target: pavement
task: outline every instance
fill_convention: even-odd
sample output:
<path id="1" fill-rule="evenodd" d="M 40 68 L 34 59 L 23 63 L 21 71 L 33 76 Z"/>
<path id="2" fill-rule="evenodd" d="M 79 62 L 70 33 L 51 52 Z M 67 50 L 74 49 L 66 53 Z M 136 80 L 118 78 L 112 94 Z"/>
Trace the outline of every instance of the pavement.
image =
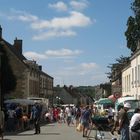
<path id="1" fill-rule="evenodd" d="M 66 126 L 68 125 L 61 123 L 63 124 L 57 123 L 53 123 L 51 124 L 47 124 L 43 126 L 41 126 L 41 133 L 36 135 L 34 135 L 34 130 L 30 130 L 19 133 L 8 133 L 4 136 L 4 140 L 40 140 L 58 140 L 86 140 L 88 139 L 83 137 L 82 136 L 82 132 L 77 132 L 75 126 L 71 125 L 72 126 Z M 104 139 L 102 140 L 112 140 L 112 138 L 117 138 L 118 140 L 118 136 L 116 133 L 113 137 L 110 132 L 104 132 L 104 131 L 99 134 L 99 132 L 97 132 L 99 137 L 101 137 L 101 134 Z M 92 130 L 90 134 L 90 138 L 88 140 L 93 140 L 96 131 Z"/>

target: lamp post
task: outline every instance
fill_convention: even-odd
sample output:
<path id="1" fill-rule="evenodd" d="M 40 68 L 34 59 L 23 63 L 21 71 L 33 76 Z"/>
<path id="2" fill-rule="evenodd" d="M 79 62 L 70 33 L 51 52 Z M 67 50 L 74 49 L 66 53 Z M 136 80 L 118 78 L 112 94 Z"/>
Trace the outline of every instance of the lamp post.
<path id="1" fill-rule="evenodd" d="M 58 98 L 60 97 L 56 96 L 56 104 L 58 104 Z"/>
<path id="2" fill-rule="evenodd" d="M 57 96 L 56 97 L 58 105 L 60 105 L 60 102 L 61 98 Z"/>
<path id="3" fill-rule="evenodd" d="M 58 100 L 59 98 L 59 104 L 60 106 L 60 102 L 61 98 L 59 96 Z"/>

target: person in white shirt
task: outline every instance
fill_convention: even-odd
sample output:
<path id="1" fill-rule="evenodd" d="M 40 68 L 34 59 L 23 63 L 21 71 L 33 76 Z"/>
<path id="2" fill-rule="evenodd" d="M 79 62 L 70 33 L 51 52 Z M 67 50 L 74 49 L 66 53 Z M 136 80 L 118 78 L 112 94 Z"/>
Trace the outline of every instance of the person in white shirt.
<path id="1" fill-rule="evenodd" d="M 113 113 L 113 108 L 110 106 L 108 110 L 108 117 L 111 117 L 112 118 L 114 114 Z"/>
<path id="2" fill-rule="evenodd" d="M 71 117 L 72 113 L 71 115 L 71 109 L 69 105 L 68 108 L 67 106 L 65 110 L 66 116 L 67 125 L 69 126 L 71 122 Z"/>
<path id="3" fill-rule="evenodd" d="M 60 118 L 60 123 L 63 123 L 61 122 L 65 123 L 65 117 L 64 119 L 65 115 L 64 117 L 64 111 L 62 107 L 59 114 Z"/>
<path id="4" fill-rule="evenodd" d="M 130 127 L 130 140 L 140 140 L 140 128 L 137 130 L 136 131 L 132 130 L 132 128 L 135 124 L 139 122 L 140 124 L 140 108 L 136 108 L 134 112 L 134 114 L 131 119 L 130 122 L 129 129 Z"/>

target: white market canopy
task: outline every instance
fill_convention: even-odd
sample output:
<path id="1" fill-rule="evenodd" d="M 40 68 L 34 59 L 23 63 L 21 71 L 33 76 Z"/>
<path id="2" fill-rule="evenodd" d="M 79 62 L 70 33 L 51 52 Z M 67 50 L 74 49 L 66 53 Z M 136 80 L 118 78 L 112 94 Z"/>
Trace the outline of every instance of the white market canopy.
<path id="1" fill-rule="evenodd" d="M 111 99 L 107 98 L 102 98 L 98 100 L 97 103 L 98 104 L 113 104 L 113 101 Z"/>
<path id="2" fill-rule="evenodd" d="M 4 103 L 10 103 L 8 104 L 13 103 L 23 105 L 34 105 L 36 103 L 34 101 L 27 99 L 8 99 L 10 100 L 5 100 Z"/>

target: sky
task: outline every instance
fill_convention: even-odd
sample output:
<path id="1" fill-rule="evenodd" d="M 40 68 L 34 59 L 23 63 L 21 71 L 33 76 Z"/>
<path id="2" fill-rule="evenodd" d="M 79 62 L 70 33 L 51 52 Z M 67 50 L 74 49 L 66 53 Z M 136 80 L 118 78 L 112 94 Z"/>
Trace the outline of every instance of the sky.
<path id="1" fill-rule="evenodd" d="M 37 64 L 42 65 L 43 71 L 54 78 L 54 86 L 57 85 L 90 86 L 94 86 L 103 83 L 109 82 L 109 80 L 106 73 L 110 72 L 110 70 L 107 66 L 111 64 L 116 63 L 116 59 L 122 56 L 130 56 L 130 50 L 126 46 L 126 38 L 124 34 L 127 28 L 127 18 L 133 14 L 130 8 L 131 6 L 132 0 L 0 0 L 0 24 L 3 30 L 3 38 L 10 43 L 13 44 L 15 38 L 22 39 L 23 41 L 23 54 L 27 59 L 31 60 L 35 60 Z"/>

